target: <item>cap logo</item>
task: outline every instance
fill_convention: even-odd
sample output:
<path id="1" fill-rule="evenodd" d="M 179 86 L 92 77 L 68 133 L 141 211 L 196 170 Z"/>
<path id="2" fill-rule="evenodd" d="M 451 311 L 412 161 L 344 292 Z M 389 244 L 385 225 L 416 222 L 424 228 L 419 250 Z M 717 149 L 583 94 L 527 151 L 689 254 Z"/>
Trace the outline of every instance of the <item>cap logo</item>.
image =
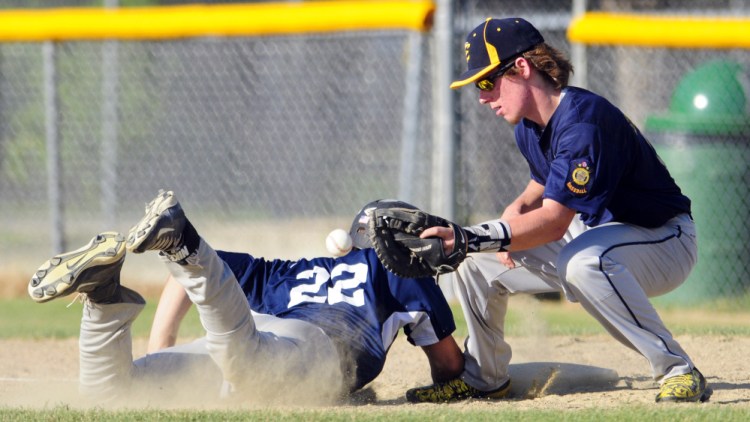
<path id="1" fill-rule="evenodd" d="M 468 42 L 466 42 L 465 45 L 465 51 L 466 61 L 468 62 L 470 59 L 470 50 L 471 44 Z"/>

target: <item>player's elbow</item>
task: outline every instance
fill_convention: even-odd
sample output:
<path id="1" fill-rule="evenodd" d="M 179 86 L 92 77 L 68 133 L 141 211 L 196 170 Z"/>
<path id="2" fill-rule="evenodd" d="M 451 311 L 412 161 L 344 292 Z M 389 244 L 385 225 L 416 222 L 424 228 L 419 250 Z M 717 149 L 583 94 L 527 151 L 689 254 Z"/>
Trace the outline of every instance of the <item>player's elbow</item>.
<path id="1" fill-rule="evenodd" d="M 547 241 L 560 241 L 566 233 L 572 221 L 576 214 L 576 211 L 551 199 L 544 199 L 541 215 L 542 226 L 547 236 Z"/>
<path id="2" fill-rule="evenodd" d="M 569 226 L 565 225 L 555 225 L 548 232 L 551 238 L 551 241 L 558 241 L 562 239 L 566 233 Z"/>

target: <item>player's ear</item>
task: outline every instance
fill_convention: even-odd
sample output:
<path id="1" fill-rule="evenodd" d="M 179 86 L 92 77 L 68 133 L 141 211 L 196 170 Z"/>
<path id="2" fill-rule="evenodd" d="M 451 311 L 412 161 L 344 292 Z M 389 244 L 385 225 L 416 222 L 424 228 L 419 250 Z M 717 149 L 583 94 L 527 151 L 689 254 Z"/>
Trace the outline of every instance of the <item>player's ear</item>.
<path id="1" fill-rule="evenodd" d="M 529 61 L 522 56 L 515 59 L 515 74 L 522 76 L 524 79 L 528 79 L 530 77 L 532 68 L 533 67 Z"/>

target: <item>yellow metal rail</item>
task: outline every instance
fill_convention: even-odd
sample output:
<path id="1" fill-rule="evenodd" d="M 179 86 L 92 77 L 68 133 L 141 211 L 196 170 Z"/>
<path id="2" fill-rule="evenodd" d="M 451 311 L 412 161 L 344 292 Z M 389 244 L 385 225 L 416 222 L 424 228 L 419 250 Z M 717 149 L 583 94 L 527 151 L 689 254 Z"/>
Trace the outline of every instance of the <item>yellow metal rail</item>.
<path id="1" fill-rule="evenodd" d="M 584 44 L 599 45 L 616 45 L 679 48 L 750 48 L 750 17 L 700 17 L 615 14 L 596 12 L 589 12 L 572 21 L 567 34 L 570 41 Z"/>
<path id="2" fill-rule="evenodd" d="M 165 39 L 212 36 L 255 36 L 369 30 L 408 30 L 423 31 L 431 28 L 434 5 L 432 1 L 322 1 L 291 3 L 257 3 L 241 5 L 201 5 L 121 8 L 114 9 L 96 8 L 67 8 L 0 11 L 0 42 L 12 42 L 56 40 L 136 39 Z"/>

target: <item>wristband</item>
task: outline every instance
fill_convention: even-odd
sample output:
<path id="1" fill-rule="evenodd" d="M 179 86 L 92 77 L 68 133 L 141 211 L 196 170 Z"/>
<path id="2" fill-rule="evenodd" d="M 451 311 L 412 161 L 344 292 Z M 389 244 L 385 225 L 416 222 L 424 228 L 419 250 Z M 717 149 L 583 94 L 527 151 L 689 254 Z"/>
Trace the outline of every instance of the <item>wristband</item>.
<path id="1" fill-rule="evenodd" d="M 467 237 L 468 252 L 490 252 L 507 251 L 511 241 L 511 233 L 509 224 L 503 220 L 492 220 L 480 224 L 467 227 L 464 227 Z"/>

